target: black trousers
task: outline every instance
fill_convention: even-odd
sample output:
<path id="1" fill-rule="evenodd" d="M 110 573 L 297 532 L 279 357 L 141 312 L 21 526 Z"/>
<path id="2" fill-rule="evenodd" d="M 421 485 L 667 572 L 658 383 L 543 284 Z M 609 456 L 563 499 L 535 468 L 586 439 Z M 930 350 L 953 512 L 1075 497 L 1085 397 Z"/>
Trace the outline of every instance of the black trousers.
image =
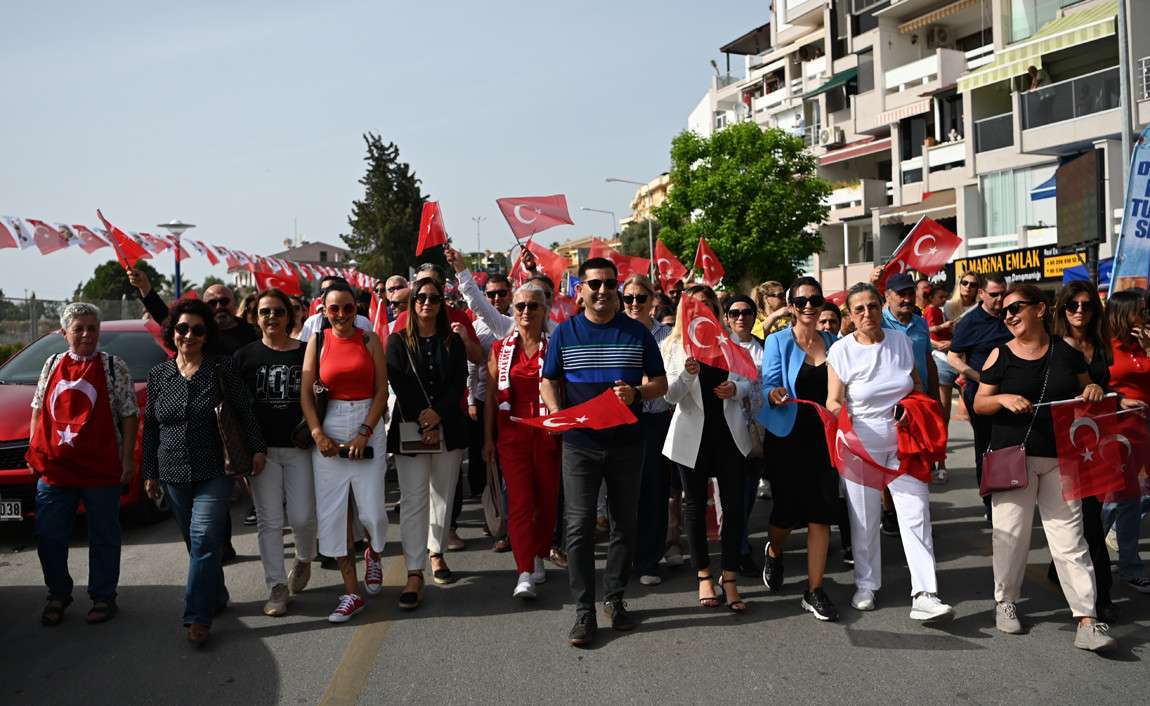
<path id="1" fill-rule="evenodd" d="M 469 439 L 468 456 L 468 477 L 470 491 L 474 497 L 479 497 L 485 489 L 487 474 L 486 465 L 482 455 L 484 440 L 484 401 L 476 401 L 478 412 L 478 421 L 473 421 L 467 418 L 467 427 Z M 462 474 L 460 474 L 453 503 L 451 522 L 451 528 L 456 530 L 463 503 L 462 480 Z"/>
<path id="2" fill-rule="evenodd" d="M 968 401 L 964 399 L 973 431 L 977 482 L 981 485 L 983 457 L 989 448 L 991 433 L 991 423 L 990 418 L 974 413 L 972 401 Z M 988 514 L 991 507 L 991 495 L 989 494 L 982 498 Z"/>
<path id="3" fill-rule="evenodd" d="M 719 438 L 709 439 L 704 435 L 694 469 L 679 465 L 685 496 L 682 515 L 694 568 L 699 571 L 709 568 L 710 562 L 706 525 L 707 491 L 709 479 L 713 477 L 718 483 L 723 513 L 721 532 L 721 568 L 725 571 L 738 571 L 740 552 L 746 520 L 745 500 L 747 464 L 745 458 L 735 444 L 728 431 L 724 434 L 712 435 Z"/>

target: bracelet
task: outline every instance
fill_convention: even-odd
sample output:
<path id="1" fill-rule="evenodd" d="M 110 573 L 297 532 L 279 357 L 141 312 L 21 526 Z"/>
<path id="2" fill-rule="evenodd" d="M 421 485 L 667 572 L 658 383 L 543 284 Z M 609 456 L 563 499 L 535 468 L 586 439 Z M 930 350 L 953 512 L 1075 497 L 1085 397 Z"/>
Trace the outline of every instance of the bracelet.
<path id="1" fill-rule="evenodd" d="M 360 435 L 364 436 L 369 437 L 373 434 L 373 427 L 366 424 L 361 424 L 358 429 Z"/>

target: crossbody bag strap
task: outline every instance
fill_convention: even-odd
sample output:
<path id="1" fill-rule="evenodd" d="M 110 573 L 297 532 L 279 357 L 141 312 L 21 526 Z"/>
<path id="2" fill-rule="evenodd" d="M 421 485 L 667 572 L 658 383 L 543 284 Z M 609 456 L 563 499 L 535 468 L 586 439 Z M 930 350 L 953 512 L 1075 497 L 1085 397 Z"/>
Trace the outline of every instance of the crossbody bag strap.
<path id="1" fill-rule="evenodd" d="M 414 365 L 414 354 L 409 344 L 408 349 L 408 355 L 409 365 L 429 408 L 432 406 L 432 401 L 423 384 L 420 376 Z"/>
<path id="2" fill-rule="evenodd" d="M 1049 349 L 1046 358 L 1046 368 L 1042 387 L 1038 401 L 1034 404 L 1042 404 L 1044 400 L 1050 375 L 1050 369 L 1053 356 L 1054 342 L 1054 338 L 1050 337 Z M 1037 418 L 1038 410 L 1036 407 L 1029 425 L 1020 446 L 1025 447 Z"/>

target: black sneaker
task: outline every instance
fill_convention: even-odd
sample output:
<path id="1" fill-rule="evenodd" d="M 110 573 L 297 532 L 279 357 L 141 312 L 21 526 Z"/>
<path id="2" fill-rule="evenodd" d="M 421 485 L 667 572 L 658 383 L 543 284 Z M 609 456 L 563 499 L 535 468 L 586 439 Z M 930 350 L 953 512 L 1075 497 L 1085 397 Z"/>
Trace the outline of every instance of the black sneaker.
<path id="1" fill-rule="evenodd" d="M 740 555 L 738 572 L 741 576 L 749 578 L 757 578 L 760 574 L 761 570 L 754 560 L 751 554 Z"/>
<path id="2" fill-rule="evenodd" d="M 818 619 L 822 621 L 834 622 L 838 620 L 839 614 L 837 610 L 830 599 L 820 587 L 813 590 L 804 592 L 801 602 L 803 609 L 811 613 Z"/>
<path id="3" fill-rule="evenodd" d="M 258 521 L 257 518 L 256 510 L 253 504 L 243 521 L 244 526 L 256 526 Z"/>
<path id="4" fill-rule="evenodd" d="M 881 534 L 889 536 L 899 536 L 899 529 L 895 510 L 887 510 L 882 512 L 881 529 Z"/>
<path id="5" fill-rule="evenodd" d="M 610 621 L 611 626 L 613 630 L 622 631 L 627 631 L 632 630 L 635 626 L 635 622 L 626 609 L 626 603 L 620 598 L 606 600 L 604 604 L 604 614 Z"/>
<path id="6" fill-rule="evenodd" d="M 570 645 L 578 647 L 588 646 L 593 640 L 597 629 L 597 623 L 593 613 L 585 613 L 579 615 L 569 634 L 568 640 Z"/>
<path id="7" fill-rule="evenodd" d="M 768 591 L 775 592 L 780 590 L 783 585 L 784 579 L 784 567 L 782 557 L 775 558 L 770 555 L 769 550 L 770 544 L 768 543 L 764 553 L 764 567 L 762 571 L 762 580 Z"/>

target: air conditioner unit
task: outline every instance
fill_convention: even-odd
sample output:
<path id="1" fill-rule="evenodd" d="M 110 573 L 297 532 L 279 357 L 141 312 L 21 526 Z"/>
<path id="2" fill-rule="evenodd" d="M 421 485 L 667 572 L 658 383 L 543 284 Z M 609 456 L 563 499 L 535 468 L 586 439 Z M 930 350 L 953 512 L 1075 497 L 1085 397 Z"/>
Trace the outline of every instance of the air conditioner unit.
<path id="1" fill-rule="evenodd" d="M 950 37 L 948 28 L 941 25 L 933 25 L 928 28 L 926 41 L 928 49 L 934 49 L 942 47 L 946 45 L 950 42 Z"/>
<path id="2" fill-rule="evenodd" d="M 817 143 L 821 146 L 830 146 L 842 144 L 844 141 L 844 133 L 842 129 L 837 127 L 824 127 L 819 130 Z"/>

